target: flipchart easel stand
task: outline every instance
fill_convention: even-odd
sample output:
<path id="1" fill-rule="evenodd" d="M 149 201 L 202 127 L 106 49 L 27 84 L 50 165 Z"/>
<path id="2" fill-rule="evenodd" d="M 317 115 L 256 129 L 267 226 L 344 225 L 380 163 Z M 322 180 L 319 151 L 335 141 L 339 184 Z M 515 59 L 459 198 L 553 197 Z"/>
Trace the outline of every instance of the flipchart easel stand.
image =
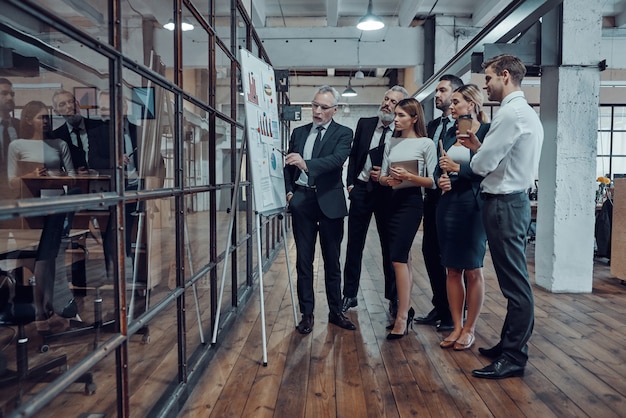
<path id="1" fill-rule="evenodd" d="M 240 184 L 240 175 L 246 148 L 247 139 L 243 141 L 238 167 L 236 171 L 236 175 L 234 192 L 231 200 L 229 226 L 227 235 L 226 252 L 222 273 L 214 326 L 212 340 L 212 344 L 216 344 L 222 302 L 227 268 L 229 259 L 230 241 L 234 224 L 234 220 L 238 210 L 238 192 Z M 266 335 L 265 316 L 263 274 L 261 239 L 260 233 L 261 229 L 261 213 L 255 211 L 257 251 L 257 258 L 259 281 L 260 308 L 262 335 L 263 366 L 267 366 L 267 342 Z M 293 309 L 294 321 L 297 325 L 297 316 L 292 278 L 291 277 L 291 269 L 286 242 L 286 222 L 284 214 L 285 208 L 264 215 L 278 214 L 281 224 L 283 243 L 284 248 Z"/>

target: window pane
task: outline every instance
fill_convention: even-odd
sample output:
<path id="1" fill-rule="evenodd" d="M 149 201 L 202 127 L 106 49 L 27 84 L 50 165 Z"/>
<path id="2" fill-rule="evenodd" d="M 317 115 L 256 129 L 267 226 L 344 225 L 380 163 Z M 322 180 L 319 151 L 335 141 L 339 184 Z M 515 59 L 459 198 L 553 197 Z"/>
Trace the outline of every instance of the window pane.
<path id="1" fill-rule="evenodd" d="M 209 63 L 208 54 L 209 37 L 207 32 L 202 28 L 197 20 L 187 11 L 184 14 L 184 23 L 190 23 L 194 26 L 193 30 L 182 31 L 183 55 L 183 89 L 208 104 L 208 92 L 209 76 L 208 67 Z"/>
<path id="2" fill-rule="evenodd" d="M 618 106 L 614 107 L 614 130 L 622 130 L 626 131 L 626 107 L 616 107 Z"/>
<path id="3" fill-rule="evenodd" d="M 610 132 L 598 132 L 597 153 L 598 157 L 603 156 L 610 156 L 611 149 L 610 138 Z"/>
<path id="4" fill-rule="evenodd" d="M 611 130 L 612 107 L 608 106 L 602 106 L 599 108 L 598 123 L 598 130 Z"/>

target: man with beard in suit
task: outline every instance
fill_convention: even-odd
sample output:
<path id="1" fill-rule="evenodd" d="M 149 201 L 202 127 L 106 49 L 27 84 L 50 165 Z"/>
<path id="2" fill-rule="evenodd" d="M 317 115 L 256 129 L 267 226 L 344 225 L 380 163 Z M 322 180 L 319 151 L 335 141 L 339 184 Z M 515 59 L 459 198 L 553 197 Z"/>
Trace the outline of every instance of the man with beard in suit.
<path id="1" fill-rule="evenodd" d="M 347 210 L 342 179 L 342 167 L 349 155 L 352 139 L 352 130 L 333 121 L 333 117 L 337 110 L 339 94 L 332 86 L 322 86 L 317 91 L 311 103 L 313 122 L 297 128 L 292 132 L 288 153 L 285 158 L 285 179 L 287 198 L 293 221 L 293 230 L 297 252 L 297 291 L 302 319 L 296 329 L 302 334 L 309 334 L 313 328 L 315 302 L 314 298 L 313 267 L 316 239 L 319 232 L 325 273 L 325 285 L 329 311 L 329 322 L 345 329 L 352 330 L 356 329 L 355 325 L 342 314 L 341 288 L 340 246 L 343 238 L 343 219 L 347 214 Z"/>
<path id="2" fill-rule="evenodd" d="M 446 282 L 447 278 L 446 269 L 441 263 L 441 257 L 436 224 L 436 211 L 439 199 L 442 191 L 438 189 L 425 190 L 423 213 L 423 232 L 422 251 L 433 294 L 432 301 L 434 308 L 426 315 L 415 318 L 415 323 L 436 326 L 437 331 L 451 331 L 454 327 L 449 307 Z M 454 121 L 451 117 L 451 98 L 454 91 L 463 85 L 462 79 L 451 74 L 445 74 L 440 79 L 436 89 L 435 102 L 436 108 L 442 111 L 442 116 L 428 123 L 427 130 L 428 136 L 435 141 L 435 146 L 445 135 L 446 131 L 454 126 Z"/>
<path id="3" fill-rule="evenodd" d="M 348 237 L 346 259 L 344 267 L 344 282 L 342 308 L 343 312 L 358 305 L 357 294 L 360 280 L 363 251 L 372 214 L 375 218 L 381 246 L 385 284 L 385 296 L 389 301 L 389 307 L 392 317 L 397 311 L 397 295 L 395 289 L 395 274 L 388 252 L 388 244 L 385 225 L 386 211 L 391 193 L 391 188 L 382 186 L 378 183 L 385 143 L 394 133 L 394 108 L 399 101 L 408 97 L 408 93 L 405 88 L 396 85 L 387 91 L 379 108 L 377 116 L 359 119 L 356 129 L 348 166 L 347 182 L 350 202 L 348 221 Z"/>

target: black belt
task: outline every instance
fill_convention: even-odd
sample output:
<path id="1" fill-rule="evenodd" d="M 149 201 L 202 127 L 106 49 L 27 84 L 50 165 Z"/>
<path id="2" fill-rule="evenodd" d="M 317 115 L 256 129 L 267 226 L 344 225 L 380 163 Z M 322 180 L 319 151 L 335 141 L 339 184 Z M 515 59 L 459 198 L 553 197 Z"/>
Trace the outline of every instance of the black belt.
<path id="1" fill-rule="evenodd" d="M 311 187 L 299 185 L 296 185 L 296 190 L 307 192 L 316 192 L 316 187 Z"/>
<path id="2" fill-rule="evenodd" d="M 527 193 L 524 191 L 517 191 L 515 192 L 503 194 L 494 194 L 482 192 L 480 194 L 483 200 L 489 200 L 497 198 L 510 197 L 517 195 L 521 193 Z"/>

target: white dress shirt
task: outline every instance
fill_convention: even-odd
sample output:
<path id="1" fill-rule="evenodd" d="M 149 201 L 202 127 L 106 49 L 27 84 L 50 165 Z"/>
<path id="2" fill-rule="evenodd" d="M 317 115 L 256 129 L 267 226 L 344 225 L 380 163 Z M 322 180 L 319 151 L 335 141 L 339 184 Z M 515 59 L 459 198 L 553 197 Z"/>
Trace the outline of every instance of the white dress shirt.
<path id="1" fill-rule="evenodd" d="M 527 102 L 522 91 L 513 91 L 502 100 L 500 108 L 491 122 L 491 126 L 481 146 L 469 165 L 475 173 L 484 177 L 480 187 L 482 192 L 493 194 L 508 194 L 525 190 L 533 185 L 537 173 L 543 137 L 543 128 L 537 113 Z"/>
<path id="2" fill-rule="evenodd" d="M 377 126 L 372 136 L 368 150 L 371 150 L 379 146 L 380 139 L 382 135 L 384 127 L 383 123 L 379 120 Z M 366 161 L 363 168 L 357 177 L 360 180 L 365 182 L 369 181 L 370 173 L 372 166 L 371 158 L 369 152 L 366 157 Z M 389 130 L 385 139 L 385 144 L 387 144 L 394 131 L 394 122 L 388 125 Z"/>

